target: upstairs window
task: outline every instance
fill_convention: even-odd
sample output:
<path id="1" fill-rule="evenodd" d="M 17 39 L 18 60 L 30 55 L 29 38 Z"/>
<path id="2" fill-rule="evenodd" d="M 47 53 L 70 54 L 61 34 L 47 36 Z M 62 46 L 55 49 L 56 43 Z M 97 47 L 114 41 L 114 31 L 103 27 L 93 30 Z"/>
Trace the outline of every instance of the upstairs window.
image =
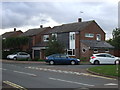
<path id="1" fill-rule="evenodd" d="M 43 41 L 46 42 L 50 41 L 49 40 L 49 35 L 44 35 L 43 37 Z"/>
<path id="2" fill-rule="evenodd" d="M 75 34 L 71 34 L 70 36 L 70 40 L 75 40 Z"/>
<path id="3" fill-rule="evenodd" d="M 85 37 L 93 38 L 94 36 L 95 35 L 91 33 L 87 33 L 86 32 Z"/>
<path id="4" fill-rule="evenodd" d="M 96 36 L 96 40 L 99 41 L 101 41 L 101 34 L 97 34 Z"/>
<path id="5" fill-rule="evenodd" d="M 53 39 L 57 39 L 57 33 L 53 33 L 52 36 Z"/>

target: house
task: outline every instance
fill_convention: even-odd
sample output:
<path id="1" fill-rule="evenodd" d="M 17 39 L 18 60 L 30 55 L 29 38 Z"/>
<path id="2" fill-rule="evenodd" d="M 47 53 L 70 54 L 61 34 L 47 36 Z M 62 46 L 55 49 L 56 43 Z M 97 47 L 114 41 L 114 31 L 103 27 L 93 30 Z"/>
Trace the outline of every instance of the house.
<path id="1" fill-rule="evenodd" d="M 2 39 L 5 40 L 7 38 L 16 37 L 22 34 L 23 32 L 20 30 L 16 30 L 16 28 L 14 28 L 14 31 L 4 33 L 3 35 L 2 33 Z M 2 50 L 5 51 L 10 51 L 10 48 L 3 47 Z"/>
<path id="2" fill-rule="evenodd" d="M 10 37 L 14 37 L 18 36 L 23 33 L 21 30 L 16 31 L 16 28 L 13 29 L 15 30 L 11 32 L 7 32 L 3 34 L 2 35 L 2 39 L 5 39 Z"/>
<path id="3" fill-rule="evenodd" d="M 113 54 L 114 53 L 113 50 L 114 47 L 109 44 L 106 42 L 105 41 L 105 33 L 101 28 L 94 20 L 88 21 L 82 21 L 81 17 L 80 19 L 79 17 L 78 22 L 73 23 L 65 24 L 51 28 L 52 29 L 48 31 L 43 33 L 41 37 L 42 37 L 42 41 L 38 43 L 32 47 L 32 52 L 33 58 L 38 57 L 44 60 L 45 56 L 44 52 L 47 46 L 47 42 L 48 42 L 50 37 L 53 35 L 55 35 L 57 40 L 64 45 L 66 50 L 66 54 L 70 56 L 70 57 L 74 57 L 79 58 L 84 57 L 88 58 L 94 53 L 105 52 Z"/>
<path id="4" fill-rule="evenodd" d="M 20 35 L 20 36 L 24 36 L 29 37 L 29 43 L 26 45 L 22 46 L 22 51 L 27 51 L 31 52 L 33 46 L 34 46 L 40 42 L 42 42 L 42 37 L 41 37 L 44 32 L 48 32 L 51 28 L 52 27 L 44 27 L 41 25 L 40 24 L 40 28 L 35 28 L 27 30 L 27 31 Z"/>

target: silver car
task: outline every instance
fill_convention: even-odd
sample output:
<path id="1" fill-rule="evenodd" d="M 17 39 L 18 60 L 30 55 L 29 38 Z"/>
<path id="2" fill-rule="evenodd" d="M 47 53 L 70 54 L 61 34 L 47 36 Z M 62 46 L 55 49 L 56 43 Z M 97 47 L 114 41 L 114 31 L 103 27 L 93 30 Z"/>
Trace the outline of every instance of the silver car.
<path id="1" fill-rule="evenodd" d="M 110 54 L 106 53 L 99 53 L 97 54 L 93 54 L 90 58 L 90 63 L 95 64 L 118 64 L 116 63 L 120 64 L 120 58 L 118 57 L 116 57 Z"/>
<path id="2" fill-rule="evenodd" d="M 11 59 L 15 60 L 20 59 L 27 59 L 27 61 L 30 57 L 30 54 L 29 54 L 25 52 L 17 52 L 19 53 L 15 53 L 7 56 L 7 59 Z"/>

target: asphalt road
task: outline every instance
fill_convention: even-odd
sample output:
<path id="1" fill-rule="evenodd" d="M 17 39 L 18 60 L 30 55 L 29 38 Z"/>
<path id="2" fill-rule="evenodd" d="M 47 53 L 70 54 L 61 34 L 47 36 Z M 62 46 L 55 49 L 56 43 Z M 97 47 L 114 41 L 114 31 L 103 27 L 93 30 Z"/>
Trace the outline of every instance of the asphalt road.
<path id="1" fill-rule="evenodd" d="M 57 65 L 39 64 L 23 64 L 7 63 L 3 63 L 1 70 L 2 70 L 2 74 L 3 82 L 10 84 L 11 84 L 12 82 L 13 86 L 25 88 L 23 89 L 26 90 L 26 87 L 28 90 L 31 88 L 43 88 L 47 89 L 54 88 L 54 89 L 58 88 L 63 90 L 63 88 L 70 88 L 74 90 L 88 90 L 88 88 L 92 88 L 96 90 L 95 88 L 103 88 L 106 90 L 109 90 L 105 88 L 112 88 L 110 89 L 116 88 L 116 90 L 117 90 L 118 86 L 118 80 L 116 79 L 99 76 L 90 74 L 91 73 L 86 72 L 85 68 L 86 69 L 90 67 L 94 67 L 96 65 Z M 104 89 L 100 89 L 102 90 Z"/>

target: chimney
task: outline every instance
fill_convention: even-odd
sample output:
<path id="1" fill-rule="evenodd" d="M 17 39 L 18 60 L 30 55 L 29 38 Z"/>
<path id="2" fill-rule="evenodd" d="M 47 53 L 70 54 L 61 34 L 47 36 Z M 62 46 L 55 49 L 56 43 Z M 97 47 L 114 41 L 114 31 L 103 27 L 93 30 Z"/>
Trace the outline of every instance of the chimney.
<path id="1" fill-rule="evenodd" d="M 14 28 L 14 32 L 16 32 L 16 28 Z"/>
<path id="2" fill-rule="evenodd" d="M 82 22 L 82 18 L 78 18 L 78 22 Z"/>
<path id="3" fill-rule="evenodd" d="M 43 28 L 43 25 L 40 25 L 40 28 Z"/>

